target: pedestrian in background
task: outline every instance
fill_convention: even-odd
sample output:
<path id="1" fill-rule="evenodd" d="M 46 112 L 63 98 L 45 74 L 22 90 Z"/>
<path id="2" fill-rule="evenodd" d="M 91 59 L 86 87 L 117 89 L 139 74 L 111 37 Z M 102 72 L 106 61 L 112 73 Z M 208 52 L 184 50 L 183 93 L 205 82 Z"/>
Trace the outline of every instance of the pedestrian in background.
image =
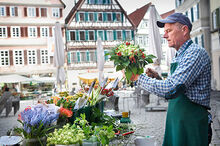
<path id="1" fill-rule="evenodd" d="M 173 47 L 177 51 L 176 55 L 171 64 L 170 73 L 166 80 L 161 80 L 158 74 L 153 69 L 148 69 L 145 74 L 141 74 L 138 79 L 137 84 L 140 87 L 148 91 L 149 92 L 168 99 L 169 104 L 168 105 L 165 133 L 163 144 L 163 146 L 204 146 L 208 145 L 208 111 L 210 108 L 211 74 L 211 63 L 210 58 L 206 50 L 198 45 L 192 42 L 190 36 L 190 32 L 192 29 L 192 25 L 190 21 L 186 16 L 181 13 L 174 13 L 166 18 L 157 22 L 158 27 L 164 27 L 164 38 L 167 39 L 169 47 Z"/>

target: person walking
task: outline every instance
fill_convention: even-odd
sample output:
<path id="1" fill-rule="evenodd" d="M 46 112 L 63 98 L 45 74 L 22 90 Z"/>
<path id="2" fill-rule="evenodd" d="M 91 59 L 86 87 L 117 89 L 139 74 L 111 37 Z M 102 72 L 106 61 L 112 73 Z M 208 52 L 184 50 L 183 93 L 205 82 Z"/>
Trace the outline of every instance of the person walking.
<path id="1" fill-rule="evenodd" d="M 134 78 L 131 80 L 137 80 L 136 84 L 149 92 L 168 99 L 168 106 L 164 139 L 163 146 L 204 146 L 208 145 L 208 111 L 210 108 L 211 75 L 211 63 L 210 58 L 206 50 L 198 45 L 192 42 L 190 37 L 190 33 L 192 29 L 192 25 L 188 17 L 180 13 L 174 13 L 166 18 L 158 21 L 157 22 L 158 27 L 164 28 L 164 37 L 168 42 L 169 47 L 173 47 L 177 51 L 176 55 L 171 64 L 170 73 L 168 77 L 164 80 L 161 79 L 158 73 L 151 69 L 147 69 L 146 74 L 141 74 L 138 78 Z"/>

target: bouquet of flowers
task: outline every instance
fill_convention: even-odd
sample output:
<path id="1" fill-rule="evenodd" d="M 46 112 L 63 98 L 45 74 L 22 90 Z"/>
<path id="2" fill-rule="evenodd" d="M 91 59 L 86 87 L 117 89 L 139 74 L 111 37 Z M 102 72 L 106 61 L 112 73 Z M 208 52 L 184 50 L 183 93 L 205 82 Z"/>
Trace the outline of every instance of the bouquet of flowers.
<path id="1" fill-rule="evenodd" d="M 46 133 L 51 129 L 55 127 L 51 126 L 51 124 L 57 120 L 59 116 L 59 113 L 57 113 L 58 108 L 52 106 L 48 107 L 46 105 L 40 104 L 38 104 L 32 107 L 27 107 L 24 111 L 19 114 L 18 121 L 22 124 L 22 128 L 15 128 L 14 131 L 19 133 L 26 139 L 30 139 L 35 138 L 40 140 L 40 138 L 46 136 Z"/>
<path id="2" fill-rule="evenodd" d="M 124 70 L 125 75 L 128 82 L 128 84 L 132 76 L 135 76 L 136 74 L 140 74 L 144 72 L 144 66 L 150 63 L 154 63 L 152 59 L 156 57 L 152 55 L 147 55 L 144 51 L 144 49 L 139 48 L 139 46 L 127 42 L 118 45 L 114 48 L 108 53 L 106 53 L 106 55 L 110 55 L 110 60 L 113 61 L 116 68 L 116 71 L 123 70 Z"/>

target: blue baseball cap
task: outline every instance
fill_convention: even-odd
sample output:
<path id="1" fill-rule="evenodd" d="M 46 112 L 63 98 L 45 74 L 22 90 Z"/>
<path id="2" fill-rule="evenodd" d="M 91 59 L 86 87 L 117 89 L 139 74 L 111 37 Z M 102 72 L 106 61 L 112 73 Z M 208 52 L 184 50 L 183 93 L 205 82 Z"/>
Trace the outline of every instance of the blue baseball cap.
<path id="1" fill-rule="evenodd" d="M 163 28 L 166 22 L 167 23 L 174 23 L 178 22 L 184 25 L 187 25 L 190 31 L 191 31 L 192 27 L 192 25 L 189 19 L 186 15 L 184 15 L 181 13 L 174 13 L 170 15 L 164 19 L 157 21 L 157 26 L 161 28 Z"/>

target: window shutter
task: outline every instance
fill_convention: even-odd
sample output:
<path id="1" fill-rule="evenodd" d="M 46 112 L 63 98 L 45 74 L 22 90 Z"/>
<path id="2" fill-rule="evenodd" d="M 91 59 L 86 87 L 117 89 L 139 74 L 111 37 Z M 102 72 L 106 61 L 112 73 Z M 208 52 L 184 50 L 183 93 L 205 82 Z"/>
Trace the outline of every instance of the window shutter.
<path id="1" fill-rule="evenodd" d="M 39 38 L 40 36 L 40 27 L 37 27 L 37 32 Z"/>
<path id="2" fill-rule="evenodd" d="M 197 5 L 197 18 L 198 20 L 200 15 L 199 6 L 199 2 Z"/>
<path id="3" fill-rule="evenodd" d="M 24 28 L 22 27 L 20 28 L 21 32 L 21 37 L 24 37 Z"/>
<path id="4" fill-rule="evenodd" d="M 95 12 L 94 15 L 94 21 L 97 22 L 97 12 Z"/>
<path id="5" fill-rule="evenodd" d="M 191 9 L 191 18 L 192 22 L 194 22 L 194 18 L 193 7 Z"/>
<path id="6" fill-rule="evenodd" d="M 63 10 L 62 7 L 61 9 L 60 7 L 60 18 L 63 17 L 63 12 L 62 14 Z"/>
<path id="7" fill-rule="evenodd" d="M 98 4 L 98 0 L 95 0 L 95 4 Z"/>
<path id="8" fill-rule="evenodd" d="M 217 28 L 220 28 L 220 8 L 216 9 L 216 24 Z"/>
<path id="9" fill-rule="evenodd" d="M 27 8 L 25 6 L 24 11 L 24 16 L 27 17 Z"/>
<path id="10" fill-rule="evenodd" d="M 85 33 L 85 40 L 88 41 L 88 30 L 86 30 Z"/>
<path id="11" fill-rule="evenodd" d="M 67 60 L 68 64 L 71 64 L 71 52 L 68 52 L 68 55 Z"/>
<path id="12" fill-rule="evenodd" d="M 134 30 L 131 30 L 131 35 L 133 41 L 134 39 Z"/>
<path id="13" fill-rule="evenodd" d="M 117 34 L 115 29 L 113 32 L 113 36 L 114 40 L 117 40 Z"/>
<path id="14" fill-rule="evenodd" d="M 77 51 L 77 62 L 80 62 L 80 53 L 81 52 Z"/>
<path id="15" fill-rule="evenodd" d="M 79 20 L 79 15 L 77 11 L 76 16 L 76 22 L 80 21 Z"/>
<path id="16" fill-rule="evenodd" d="M 27 50 L 24 50 L 24 65 L 27 65 Z"/>
<path id="17" fill-rule="evenodd" d="M 103 20 L 104 22 L 107 21 L 107 13 L 105 12 L 103 12 Z"/>
<path id="18" fill-rule="evenodd" d="M 97 40 L 97 30 L 95 30 L 95 40 Z"/>
<path id="19" fill-rule="evenodd" d="M 202 46 L 204 49 L 204 37 L 202 33 L 201 38 Z"/>
<path id="20" fill-rule="evenodd" d="M 103 4 L 106 4 L 106 0 L 103 0 Z"/>
<path id="21" fill-rule="evenodd" d="M 49 27 L 49 36 L 52 37 L 52 27 Z"/>
<path id="22" fill-rule="evenodd" d="M 97 50 L 95 50 L 95 60 L 97 63 Z"/>
<path id="23" fill-rule="evenodd" d="M 18 16 L 18 7 L 15 7 L 15 16 Z"/>
<path id="24" fill-rule="evenodd" d="M 10 61 L 10 65 L 13 66 L 13 51 L 11 50 L 9 50 L 9 54 L 10 58 L 9 56 Z"/>
<path id="25" fill-rule="evenodd" d="M 106 62 L 108 60 L 108 56 L 106 55 L 104 55 L 105 59 Z M 108 53 L 108 51 L 106 50 L 104 50 L 104 54 Z"/>
<path id="26" fill-rule="evenodd" d="M 11 37 L 10 28 L 11 27 L 7 27 L 7 33 L 8 37 Z"/>
<path id="27" fill-rule="evenodd" d="M 24 27 L 24 37 L 28 37 L 28 28 L 26 27 Z"/>
<path id="28" fill-rule="evenodd" d="M 113 21 L 116 21 L 116 14 L 117 13 L 113 12 Z"/>
<path id="29" fill-rule="evenodd" d="M 87 50 L 86 55 L 86 61 L 89 62 L 90 60 L 90 54 L 89 50 Z"/>
<path id="30" fill-rule="evenodd" d="M 107 31 L 105 30 L 104 32 L 105 40 L 107 40 Z"/>
<path id="31" fill-rule="evenodd" d="M 121 12 L 121 22 L 125 21 L 123 20 L 124 18 L 123 12 Z"/>
<path id="32" fill-rule="evenodd" d="M 87 4 L 90 4 L 89 1 L 90 0 L 87 0 Z"/>
<path id="33" fill-rule="evenodd" d="M 39 8 L 36 8 L 36 17 L 39 17 Z"/>
<path id="34" fill-rule="evenodd" d="M 67 41 L 70 41 L 70 31 L 68 29 L 66 32 Z"/>
<path id="35" fill-rule="evenodd" d="M 195 43 L 198 44 L 198 39 L 199 38 L 195 37 Z"/>
<path id="36" fill-rule="evenodd" d="M 8 7 L 6 7 L 6 16 L 10 16 L 10 8 Z"/>
<path id="37" fill-rule="evenodd" d="M 85 21 L 88 21 L 88 12 L 85 12 Z"/>
<path id="38" fill-rule="evenodd" d="M 124 29 L 122 32 L 123 38 L 123 40 L 126 40 L 126 33 Z"/>
<path id="39" fill-rule="evenodd" d="M 79 32 L 80 31 L 76 30 L 76 40 L 79 41 Z"/>
<path id="40" fill-rule="evenodd" d="M 39 48 L 37 51 L 37 64 L 41 64 L 41 56 Z"/>

